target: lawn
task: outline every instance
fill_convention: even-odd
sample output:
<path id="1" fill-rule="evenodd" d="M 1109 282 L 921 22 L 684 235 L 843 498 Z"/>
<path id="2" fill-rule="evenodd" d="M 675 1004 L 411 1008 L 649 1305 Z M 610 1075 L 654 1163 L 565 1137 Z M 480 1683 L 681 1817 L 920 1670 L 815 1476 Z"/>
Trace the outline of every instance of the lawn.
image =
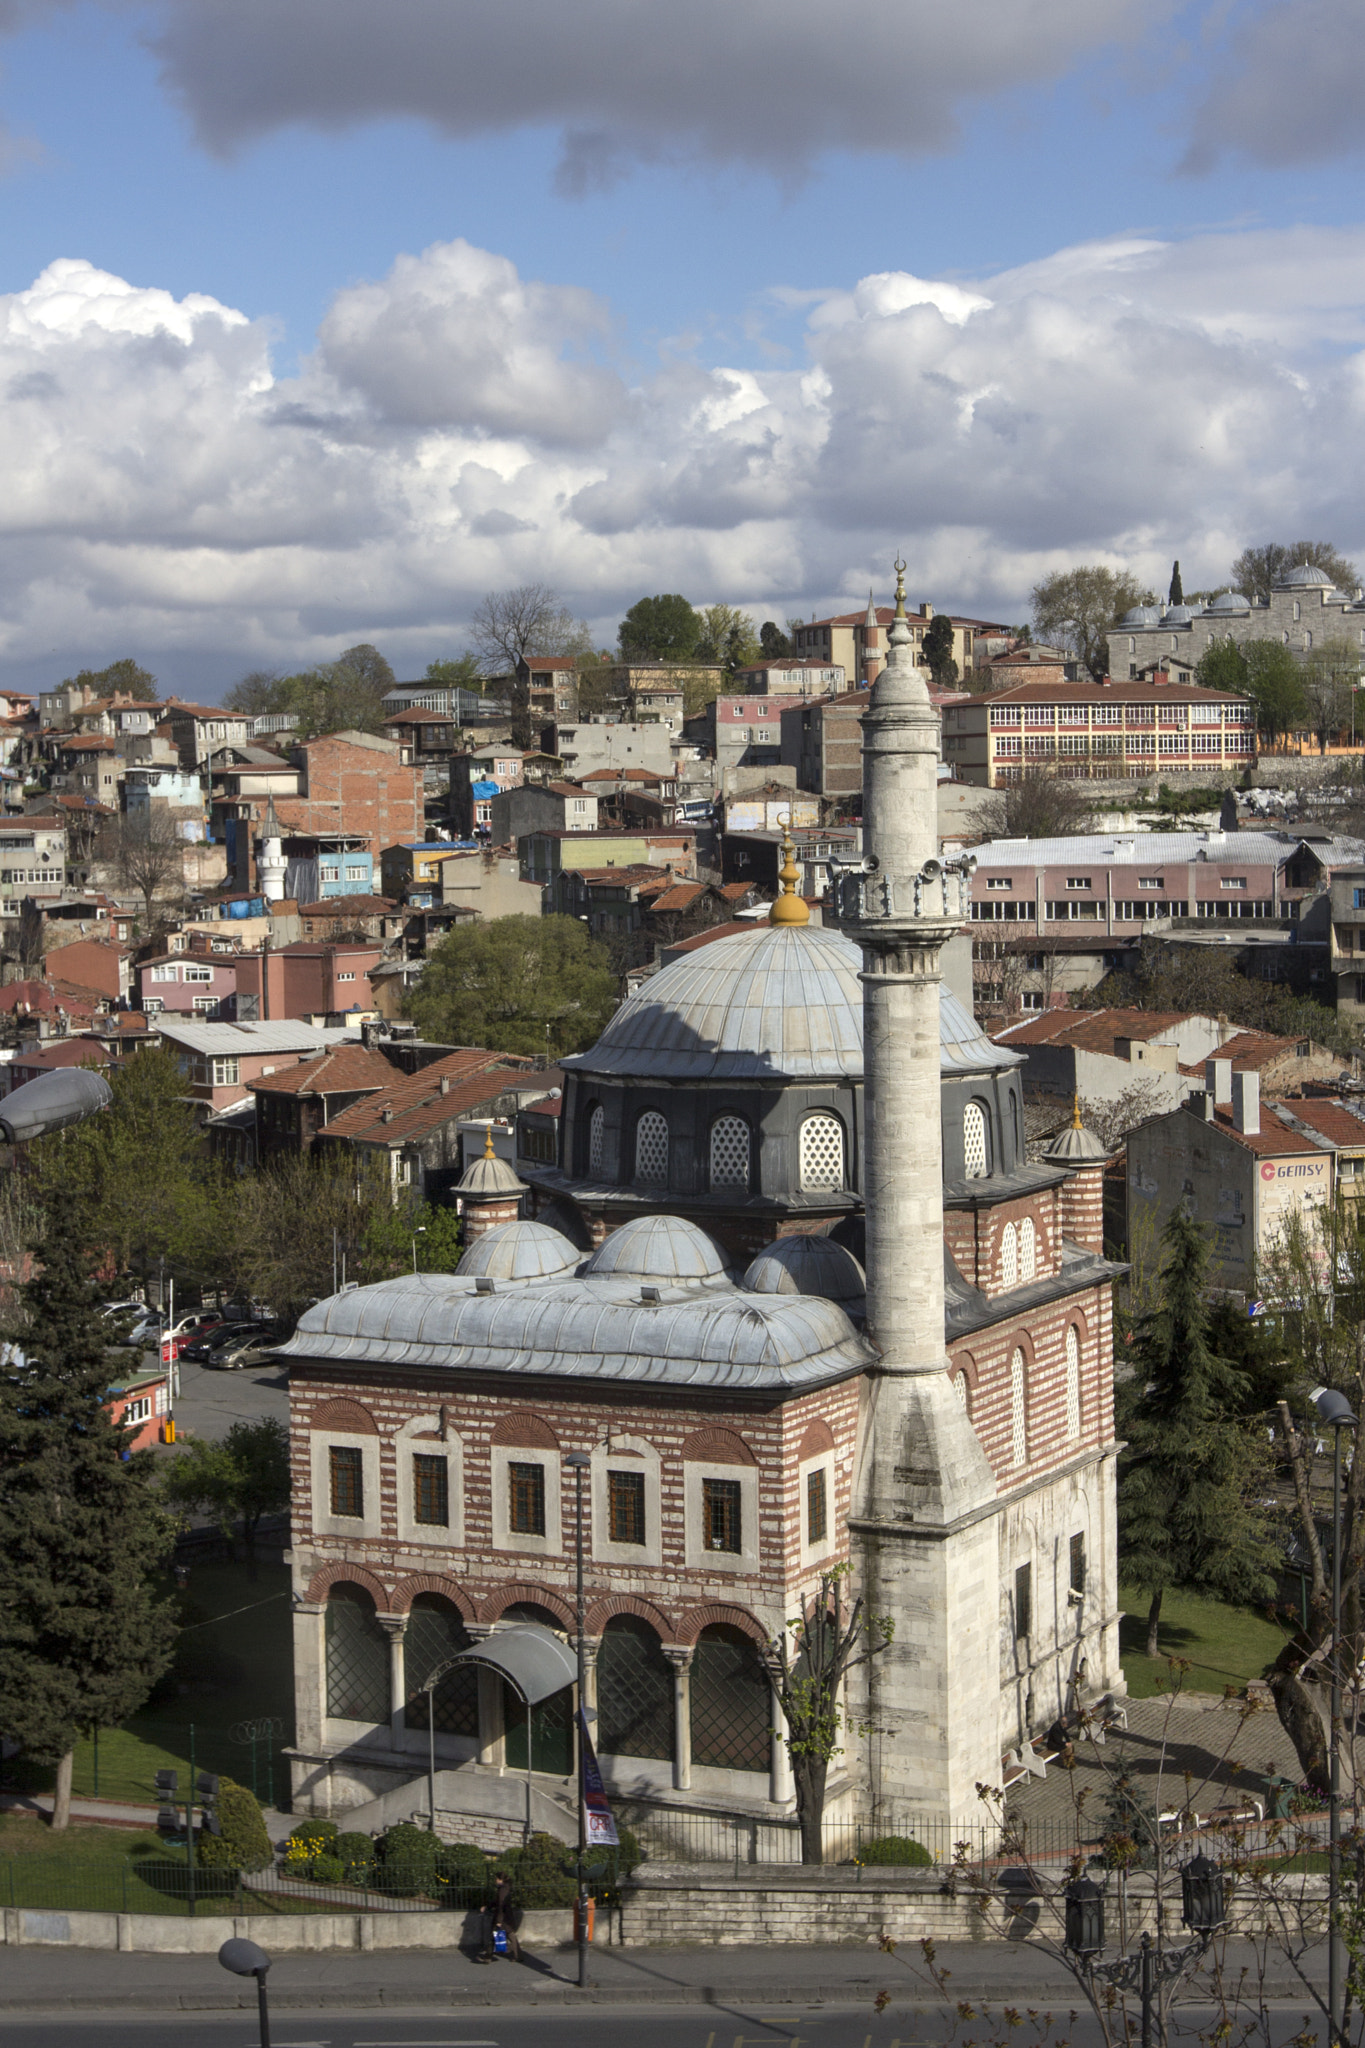
<path id="1" fill-rule="evenodd" d="M 1170 1689 L 1172 1677 L 1167 1658 L 1189 1659 L 1191 1668 L 1179 1676 L 1180 1689 L 1221 1693 L 1229 1686 L 1240 1688 L 1261 1674 L 1283 1647 L 1286 1632 L 1258 1611 L 1171 1592 L 1164 1597 L 1160 1634 L 1162 1657 L 1154 1660 L 1146 1655 L 1146 1621 L 1150 1597 L 1134 1590 L 1119 1588 L 1119 1606 L 1128 1609 L 1121 1625 L 1121 1661 L 1131 1698 L 1145 1698 Z"/>
<path id="2" fill-rule="evenodd" d="M 253 1582 L 242 1565 L 198 1564 L 182 1593 L 167 1585 L 178 1602 L 183 1622 L 174 1665 L 150 1702 L 119 1729 L 100 1731 L 97 1744 L 87 1737 L 78 1744 L 73 1775 L 73 1795 L 154 1804 L 154 1773 L 168 1767 L 179 1770 L 181 1794 L 188 1788 L 190 1766 L 232 1778 L 252 1788 L 265 1806 L 288 1801 L 287 1767 L 278 1753 L 293 1737 L 291 1610 L 287 1567 L 263 1565 Z M 53 1775 L 20 1762 L 5 1766 L 5 1780 L 28 1789 L 50 1789 Z M 265 1718 L 275 1723 L 270 1746 L 258 1739 L 254 1761 L 251 1742 L 242 1740 L 244 1721 Z"/>
<path id="3" fill-rule="evenodd" d="M 74 1823 L 65 1832 L 55 1835 L 41 1819 L 0 1816 L 0 1905 L 32 1909 L 114 1911 L 188 1915 L 186 1850 L 165 1845 L 153 1832 Z M 240 1902 L 230 1873 L 212 1871 L 196 1873 L 196 1913 L 200 1916 L 238 1912 L 295 1914 L 326 1909 L 309 1900 L 243 1891 Z"/>

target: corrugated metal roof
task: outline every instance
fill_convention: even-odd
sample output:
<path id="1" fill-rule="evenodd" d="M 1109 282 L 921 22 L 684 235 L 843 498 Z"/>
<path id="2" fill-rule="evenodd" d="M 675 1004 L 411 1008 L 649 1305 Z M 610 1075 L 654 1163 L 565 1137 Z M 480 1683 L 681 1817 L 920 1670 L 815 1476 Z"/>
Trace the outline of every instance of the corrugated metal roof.
<path id="1" fill-rule="evenodd" d="M 808 1296 L 757 1295 L 725 1283 L 703 1290 L 660 1287 L 661 1301 L 641 1301 L 639 1282 L 604 1275 L 566 1278 L 502 1293 L 479 1293 L 474 1282 L 452 1275 L 422 1274 L 385 1282 L 331 1298 L 307 1311 L 281 1356 L 327 1362 L 542 1379 L 570 1378 L 781 1394 L 837 1380 L 866 1368 L 878 1355 L 834 1303 Z"/>
<path id="2" fill-rule="evenodd" d="M 167 1016 L 157 1016 L 157 1034 L 191 1051 L 207 1055 L 243 1055 L 300 1050 L 323 1050 L 335 1044 L 358 1041 L 357 1034 L 341 1027 L 316 1027 L 299 1020 L 266 1020 L 240 1023 L 180 1021 Z"/>
<path id="3" fill-rule="evenodd" d="M 1195 832 L 1088 834 L 1052 839 L 997 839 L 972 848 L 980 870 L 1015 863 L 1034 866 L 1090 861 L 1129 864 L 1189 863 L 1203 857 L 1208 861 L 1277 864 L 1288 858 L 1299 846 L 1299 836 L 1292 831 L 1281 832 L 1240 830 L 1219 835 Z M 1313 851 L 1330 866 L 1365 858 L 1365 840 L 1331 836 L 1314 844 Z"/>

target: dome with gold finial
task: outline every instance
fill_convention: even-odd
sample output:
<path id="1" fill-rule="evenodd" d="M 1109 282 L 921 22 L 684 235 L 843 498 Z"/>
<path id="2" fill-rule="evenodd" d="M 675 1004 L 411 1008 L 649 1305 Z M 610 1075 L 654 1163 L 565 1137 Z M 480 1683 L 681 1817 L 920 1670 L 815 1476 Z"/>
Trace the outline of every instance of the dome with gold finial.
<path id="1" fill-rule="evenodd" d="M 512 1166 L 496 1154 L 493 1142 L 493 1128 L 491 1123 L 487 1125 L 485 1152 L 471 1162 L 458 1184 L 456 1192 L 476 1199 L 524 1194 L 525 1188 Z"/>
<path id="2" fill-rule="evenodd" d="M 1043 1158 L 1053 1164 L 1075 1166 L 1106 1161 L 1109 1154 L 1099 1137 L 1082 1123 L 1078 1094 L 1073 1099 L 1073 1117 L 1071 1123 L 1052 1138 L 1043 1150 Z"/>

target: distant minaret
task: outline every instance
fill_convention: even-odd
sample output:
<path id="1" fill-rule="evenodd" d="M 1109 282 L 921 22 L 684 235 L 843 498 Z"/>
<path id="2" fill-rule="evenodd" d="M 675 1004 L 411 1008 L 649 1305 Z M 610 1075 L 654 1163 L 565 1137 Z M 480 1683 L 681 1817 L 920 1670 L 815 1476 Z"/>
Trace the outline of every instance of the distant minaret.
<path id="1" fill-rule="evenodd" d="M 258 887 L 267 903 L 277 902 L 283 899 L 287 872 L 287 863 L 282 850 L 283 831 L 274 809 L 273 800 L 271 796 L 262 823 L 257 862 Z"/>
<path id="2" fill-rule="evenodd" d="M 881 647 L 881 636 L 872 589 L 870 588 L 864 627 L 862 663 L 862 682 L 865 687 L 870 687 L 884 666 L 884 659 Z"/>
<path id="3" fill-rule="evenodd" d="M 869 872 L 841 897 L 841 925 L 863 950 L 865 1073 L 864 1199 L 866 1219 L 867 1329 L 881 1357 L 866 1379 L 852 1512 L 860 1586 L 871 1612 L 894 1618 L 892 1647 L 866 1665 L 865 1718 L 879 1736 L 868 1758 L 875 1793 L 954 1822 L 977 1810 L 976 1784 L 998 1780 L 1000 1753 L 999 1551 L 993 1475 L 975 1432 L 950 1383 L 945 1338 L 940 1049 L 940 954 L 962 921 L 956 874 L 945 880 L 938 862 L 937 799 L 938 720 L 915 656 L 904 601 L 903 563 L 897 560 L 896 608 L 887 658 L 863 717 L 864 841 Z"/>

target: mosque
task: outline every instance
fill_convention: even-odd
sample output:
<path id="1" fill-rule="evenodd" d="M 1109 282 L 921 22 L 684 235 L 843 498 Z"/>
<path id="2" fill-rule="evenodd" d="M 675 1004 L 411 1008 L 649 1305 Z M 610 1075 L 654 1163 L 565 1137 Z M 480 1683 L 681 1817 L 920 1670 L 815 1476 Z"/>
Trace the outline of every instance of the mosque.
<path id="1" fill-rule="evenodd" d="M 344 1293 L 309 1309 L 290 1343 L 297 1737 L 292 1759 L 295 1808 L 335 1814 L 418 1777 L 427 1762 L 426 1674 L 501 1623 L 529 1619 L 574 1634 L 575 1527 L 567 1452 L 585 1451 L 588 1689 L 607 1786 L 656 1806 L 778 1816 L 792 1811 L 791 1770 L 763 1650 L 825 1569 L 844 1560 L 872 1612 L 894 1623 L 891 1647 L 851 1676 L 845 1751 L 831 1777 L 831 1811 L 955 1822 L 979 1816 L 977 1784 L 1000 1784 L 1008 1755 L 1074 1705 L 1119 1691 L 1110 1265 L 1101 1244 L 1102 1147 L 1077 1124 L 1036 1164 L 1025 1157 L 1019 1056 L 992 1046 L 939 977 L 941 949 L 961 924 L 963 879 L 936 858 L 936 722 L 898 588 L 889 652 L 864 716 L 866 857 L 840 874 L 836 925 L 812 927 L 790 861 L 768 924 L 700 946 L 649 979 L 566 1071 L 556 1159 L 515 1172 L 490 1154 L 464 1177 L 468 1248 L 455 1275 L 413 1275 Z M 571 1770 L 567 1695 L 521 1721 L 492 1673 L 458 1670 L 435 1690 L 438 1759 L 471 1786 L 530 1765 L 547 1782 Z"/>

